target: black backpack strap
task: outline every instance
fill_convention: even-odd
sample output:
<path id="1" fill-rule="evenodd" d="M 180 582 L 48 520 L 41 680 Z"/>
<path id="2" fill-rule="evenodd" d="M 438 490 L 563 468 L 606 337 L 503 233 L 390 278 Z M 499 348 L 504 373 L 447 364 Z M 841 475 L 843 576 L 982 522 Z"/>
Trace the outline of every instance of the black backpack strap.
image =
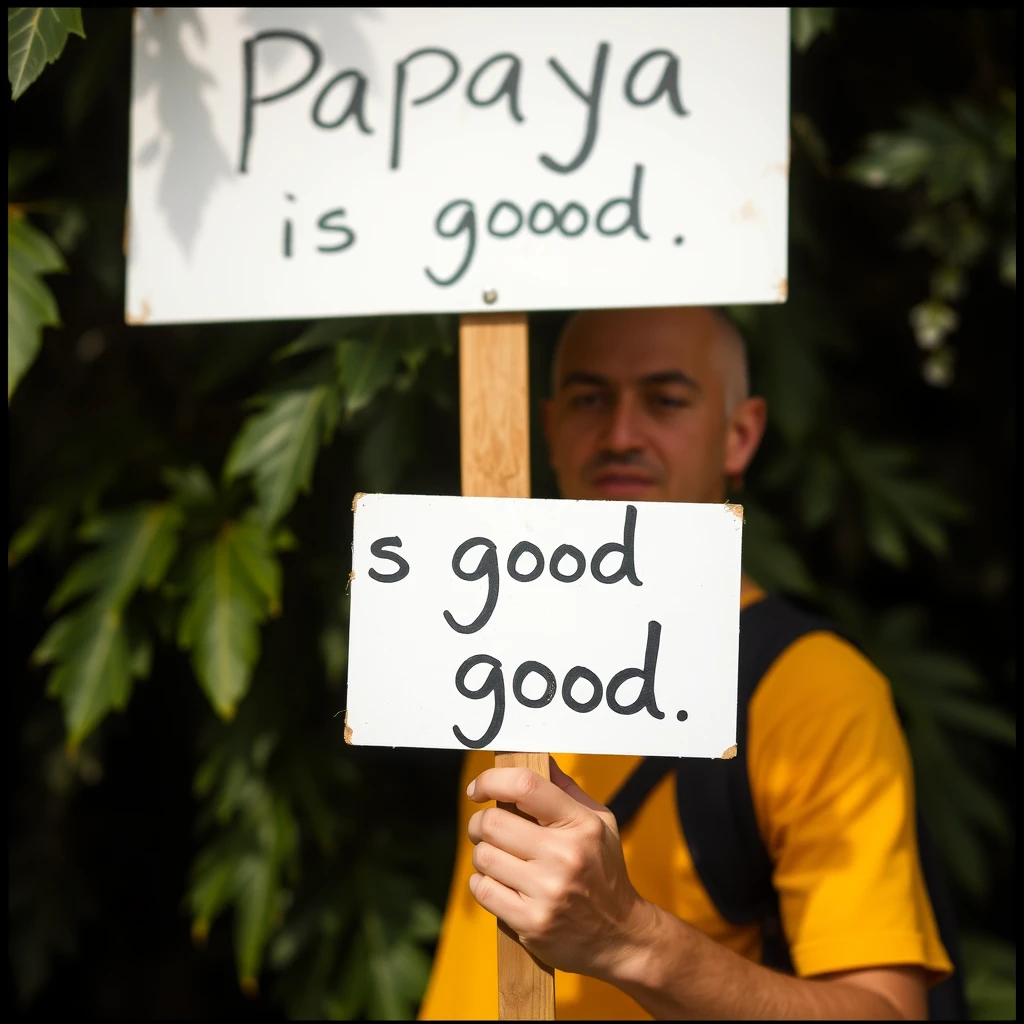
<path id="1" fill-rule="evenodd" d="M 741 611 L 737 708 L 737 756 L 731 760 L 648 758 L 642 761 L 609 805 L 623 831 L 649 793 L 669 771 L 676 770 L 679 819 L 699 877 L 723 918 L 737 925 L 760 920 L 763 938 L 762 962 L 768 966 L 793 972 L 787 942 L 779 921 L 778 900 L 772 882 L 772 866 L 757 825 L 749 781 L 746 753 L 749 703 L 757 687 L 779 656 L 802 636 L 821 630 L 844 636 L 834 625 L 799 609 L 774 594 Z M 953 976 L 928 990 L 930 1020 L 969 1020 L 963 981 L 961 952 L 956 917 L 938 850 L 924 822 L 918 800 L 916 827 L 922 871 L 941 939 L 956 971 Z"/>
<path id="2" fill-rule="evenodd" d="M 608 805 L 618 823 L 621 832 L 633 818 L 643 803 L 661 780 L 676 768 L 680 759 L 671 757 L 648 757 L 643 759 L 619 790 Z"/>
<path id="3" fill-rule="evenodd" d="M 679 819 L 696 870 L 706 891 L 724 918 L 736 925 L 760 920 L 764 933 L 764 962 L 784 970 L 791 965 L 778 921 L 777 897 L 772 882 L 773 867 L 758 828 L 749 783 L 746 752 L 748 704 L 758 684 L 784 650 L 805 634 L 829 627 L 824 622 L 801 611 L 773 594 L 741 611 L 737 705 L 737 756 L 729 760 L 685 758 L 648 758 L 642 762 L 609 804 L 622 831 L 655 785 L 674 767 L 677 774 L 676 790 Z"/>
<path id="4" fill-rule="evenodd" d="M 722 916 L 736 925 L 758 920 L 770 921 L 777 916 L 777 900 L 772 881 L 773 866 L 758 828 L 748 773 L 748 708 L 758 685 L 782 653 L 805 634 L 827 628 L 827 624 L 799 610 L 779 596 L 770 595 L 741 612 L 737 698 L 737 756 L 730 760 L 679 759 L 677 763 L 677 799 L 680 821 L 698 875 Z"/>

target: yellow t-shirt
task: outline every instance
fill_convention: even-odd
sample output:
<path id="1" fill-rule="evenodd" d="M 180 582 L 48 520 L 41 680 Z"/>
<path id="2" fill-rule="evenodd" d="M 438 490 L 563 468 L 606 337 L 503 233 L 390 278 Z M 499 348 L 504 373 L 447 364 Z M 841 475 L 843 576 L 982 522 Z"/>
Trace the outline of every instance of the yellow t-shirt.
<path id="1" fill-rule="evenodd" d="M 884 965 L 921 965 L 935 982 L 951 973 L 951 964 L 941 943 L 919 866 L 915 833 L 912 769 L 887 682 L 856 649 L 832 634 L 820 632 L 802 637 L 777 660 L 760 684 L 749 706 L 748 766 L 757 819 L 773 863 L 782 921 L 798 976 Z M 640 894 L 742 956 L 760 959 L 760 925 L 733 926 L 721 917 L 699 881 L 678 822 L 671 772 L 646 801 L 622 836 L 629 877 Z M 452 884 L 433 970 L 419 1017 L 426 1019 L 497 1019 L 496 927 L 494 918 L 475 903 L 468 888 L 472 848 L 466 832 L 469 816 L 480 807 L 460 798 L 460 836 Z M 584 976 L 555 972 L 556 1014 L 559 1019 L 650 1019 L 638 1004 L 611 985 Z M 635 756 L 555 755 L 560 767 L 594 798 L 606 804 L 641 760 Z M 491 751 L 472 751 L 465 760 L 462 786 L 494 763 Z M 764 595 L 754 592 L 745 604 Z"/>

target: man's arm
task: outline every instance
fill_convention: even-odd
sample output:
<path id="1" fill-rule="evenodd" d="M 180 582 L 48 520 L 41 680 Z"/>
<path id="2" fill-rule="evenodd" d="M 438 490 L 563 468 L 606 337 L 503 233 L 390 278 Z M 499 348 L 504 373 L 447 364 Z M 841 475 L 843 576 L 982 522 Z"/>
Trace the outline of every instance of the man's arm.
<path id="1" fill-rule="evenodd" d="M 482 773 L 469 787 L 469 797 L 478 803 L 493 800 L 513 804 L 537 822 L 494 807 L 478 812 L 470 819 L 469 834 L 475 846 L 470 887 L 477 902 L 512 928 L 535 956 L 557 969 L 596 977 L 617 986 L 657 1018 L 803 1019 L 925 1019 L 926 991 L 922 969 L 913 966 L 874 968 L 803 980 L 779 974 L 740 957 L 667 912 L 641 899 L 628 879 L 614 816 L 585 794 L 552 763 L 552 782 L 524 769 L 493 769 Z"/>

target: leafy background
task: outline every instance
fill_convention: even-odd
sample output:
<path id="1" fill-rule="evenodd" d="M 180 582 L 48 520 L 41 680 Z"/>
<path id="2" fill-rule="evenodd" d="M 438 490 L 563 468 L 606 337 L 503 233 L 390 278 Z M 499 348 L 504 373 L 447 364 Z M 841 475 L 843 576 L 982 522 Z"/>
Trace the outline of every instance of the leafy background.
<path id="1" fill-rule="evenodd" d="M 414 1015 L 426 979 L 453 857 L 457 757 L 445 752 L 375 752 L 342 743 L 351 497 L 355 490 L 458 493 L 456 325 L 452 317 L 140 328 L 123 325 L 123 242 L 131 33 L 128 9 L 9 9 L 9 720 L 9 1005 L 21 1016 L 400 1018 Z M 1016 760 L 1012 469 L 1015 451 L 1015 14 L 1012 9 L 793 9 L 791 300 L 783 307 L 734 309 L 749 338 L 756 385 L 772 407 L 771 431 L 744 488 L 749 569 L 763 582 L 828 608 L 887 672 L 907 722 L 923 799 L 955 884 L 975 1016 L 1015 1018 L 1014 840 L 1008 809 Z M 560 314 L 531 318 L 532 387 L 540 395 Z M 555 493 L 535 429 L 534 492 Z"/>

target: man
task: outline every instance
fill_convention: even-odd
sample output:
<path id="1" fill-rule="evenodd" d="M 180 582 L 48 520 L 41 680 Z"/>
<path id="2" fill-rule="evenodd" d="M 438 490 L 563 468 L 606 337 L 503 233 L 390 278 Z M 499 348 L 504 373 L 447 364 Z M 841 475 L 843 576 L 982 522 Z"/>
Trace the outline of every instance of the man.
<path id="1" fill-rule="evenodd" d="M 720 917 L 700 882 L 676 818 L 673 775 L 665 778 L 621 835 L 605 805 L 635 768 L 639 758 L 555 755 L 550 782 L 524 769 L 495 769 L 486 751 L 468 754 L 464 777 L 470 799 L 462 804 L 460 845 L 439 950 L 421 1014 L 425 1019 L 496 1018 L 495 916 L 505 921 L 537 958 L 555 968 L 558 1019 L 717 1018 L 924 1019 L 928 985 L 948 975 L 952 967 L 939 939 L 917 857 L 911 765 L 887 683 L 855 649 L 831 633 L 816 632 L 797 641 L 775 662 L 756 691 L 749 710 L 748 768 L 758 825 L 774 864 L 773 879 L 796 974 L 791 977 L 760 966 L 760 927 L 731 925 Z M 749 396 L 743 341 L 723 317 L 709 309 L 586 311 L 571 320 L 560 341 L 554 368 L 554 396 L 544 409 L 546 435 L 561 493 L 565 498 L 722 502 L 730 479 L 741 477 L 762 439 L 766 414 L 764 400 Z M 753 580 L 743 577 L 740 602 L 744 608 L 765 596 Z M 537 823 L 489 805 L 490 801 L 514 803 Z"/>

